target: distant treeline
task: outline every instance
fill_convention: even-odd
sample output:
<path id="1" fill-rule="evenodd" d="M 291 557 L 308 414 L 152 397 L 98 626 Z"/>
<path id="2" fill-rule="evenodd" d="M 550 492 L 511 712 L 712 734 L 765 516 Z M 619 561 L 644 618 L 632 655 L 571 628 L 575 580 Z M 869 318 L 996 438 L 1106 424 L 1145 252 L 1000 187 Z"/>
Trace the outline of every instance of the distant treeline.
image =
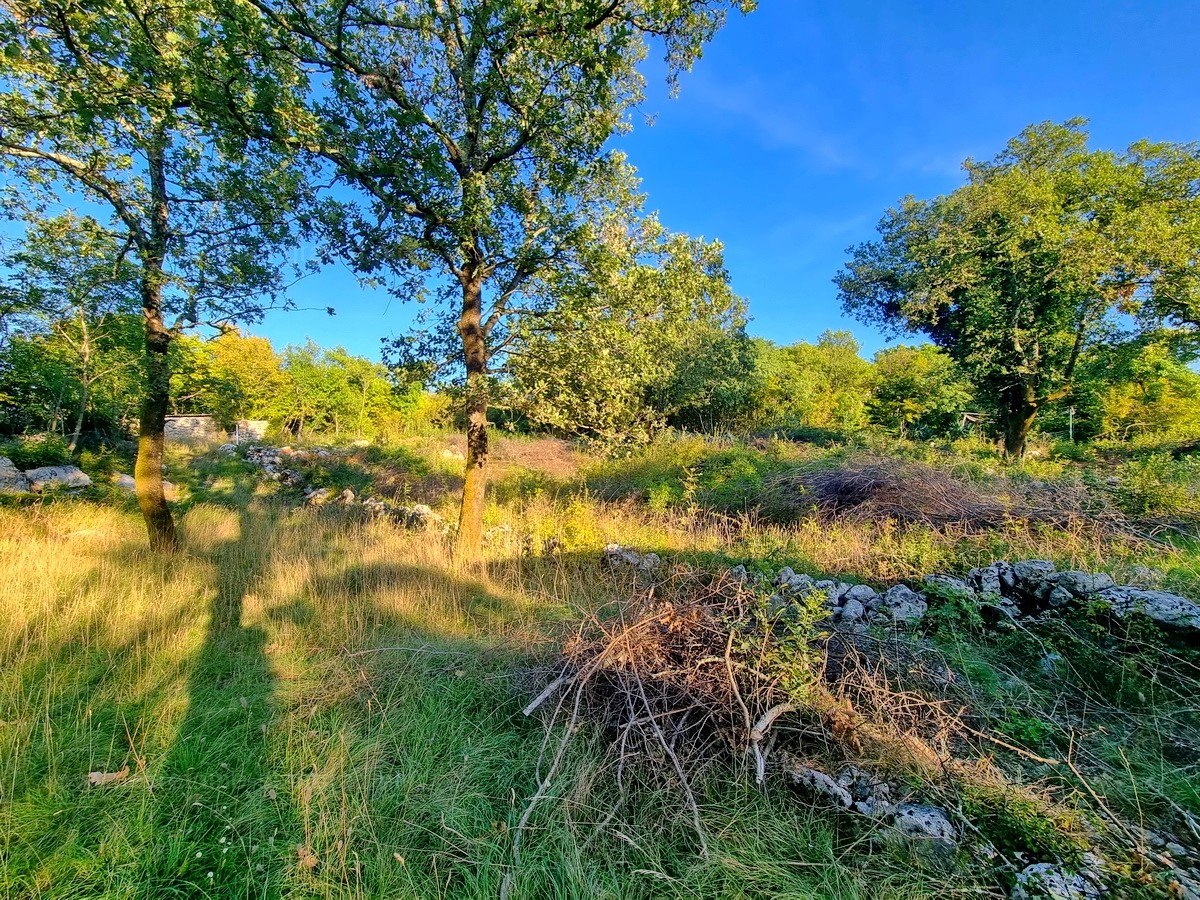
<path id="1" fill-rule="evenodd" d="M 745 335 L 743 310 L 736 302 L 715 313 L 695 308 L 633 319 L 609 308 L 621 327 L 584 323 L 557 323 L 544 339 L 531 335 L 526 353 L 512 356 L 493 382 L 501 407 L 493 414 L 503 428 L 580 438 L 604 448 L 642 441 L 667 428 L 744 434 L 770 432 L 813 438 L 844 436 L 872 426 L 901 437 L 932 438 L 969 432 L 995 433 L 987 398 L 975 396 L 968 380 L 948 355 L 931 344 L 889 346 L 867 360 L 851 332 L 826 332 L 817 341 L 781 346 Z M 231 329 L 209 339 L 185 335 L 172 344 L 172 412 L 213 414 L 227 428 L 239 419 L 266 419 L 280 435 L 384 439 L 437 426 L 452 426 L 460 387 L 426 383 L 432 367 L 391 367 L 311 342 L 277 351 L 268 340 Z M 57 432 L 75 444 L 82 433 L 118 437 L 136 431 L 143 350 L 140 317 L 126 310 L 72 310 L 68 314 L 26 317 L 0 339 L 0 432 Z M 1092 354 L 1074 391 L 1043 413 L 1039 428 L 1056 437 L 1124 439 L 1147 433 L 1190 438 L 1200 434 L 1200 378 L 1170 345 L 1144 342 Z"/>

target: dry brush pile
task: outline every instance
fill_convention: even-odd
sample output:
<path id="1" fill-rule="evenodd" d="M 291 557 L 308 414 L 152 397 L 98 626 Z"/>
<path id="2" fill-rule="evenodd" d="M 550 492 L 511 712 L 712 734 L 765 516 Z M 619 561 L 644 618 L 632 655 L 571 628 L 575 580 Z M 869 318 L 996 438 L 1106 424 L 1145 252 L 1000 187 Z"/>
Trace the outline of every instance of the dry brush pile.
<path id="1" fill-rule="evenodd" d="M 628 580 L 633 602 L 584 622 L 563 647 L 558 676 L 524 710 L 541 714 L 549 727 L 543 775 L 515 833 L 515 856 L 519 860 L 521 832 L 549 788 L 572 737 L 587 723 L 603 732 L 619 782 L 632 771 L 674 783 L 692 819 L 702 854 L 708 849 L 693 785 L 707 777 L 751 777 L 766 790 L 785 789 L 840 810 L 849 826 L 871 834 L 873 840 L 949 864 L 969 864 L 975 874 L 1012 889 L 1012 896 L 1099 897 L 1104 862 L 1090 851 L 1102 844 L 1103 825 L 1021 775 L 1064 765 L 993 732 L 969 681 L 959 676 L 932 645 L 897 628 L 881 632 L 833 625 L 822 593 L 780 606 L 750 581 L 730 572 L 703 573 L 680 565 L 654 579 L 632 567 L 613 573 Z M 1028 832 L 1014 844 L 1005 840 L 1015 817 Z M 1071 889 L 1047 894 L 1059 881 Z"/>

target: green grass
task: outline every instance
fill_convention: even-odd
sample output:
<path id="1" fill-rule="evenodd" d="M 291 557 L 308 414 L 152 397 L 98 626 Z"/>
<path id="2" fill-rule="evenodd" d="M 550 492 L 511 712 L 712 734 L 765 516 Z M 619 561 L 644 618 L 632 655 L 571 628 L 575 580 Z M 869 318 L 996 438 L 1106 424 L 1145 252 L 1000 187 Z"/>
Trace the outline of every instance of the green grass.
<path id="1" fill-rule="evenodd" d="M 544 726 L 519 711 L 553 674 L 545 666 L 581 616 L 625 602 L 624 583 L 601 577 L 595 553 L 610 540 L 706 564 L 741 561 L 883 583 L 937 571 L 957 572 L 994 558 L 1046 557 L 1066 566 L 1124 571 L 1150 563 L 1182 590 L 1200 586 L 1200 555 L 1193 544 L 1169 548 L 1114 544 L 1086 532 L 1013 525 L 984 535 L 888 524 L 764 523 L 752 507 L 765 477 L 796 464 L 833 464 L 843 452 L 770 444 L 758 449 L 693 440 L 656 445 L 627 460 L 588 463 L 577 473 L 560 449 L 510 442 L 489 510 L 488 568 L 485 574 L 457 571 L 440 541 L 332 511 L 296 508 L 288 491 L 257 479 L 242 459 L 176 456 L 168 476 L 182 487 L 176 508 L 187 551 L 172 561 L 149 555 L 133 501 L 104 487 L 78 497 L 0 507 L 0 770 L 0 897 L 495 897 L 512 862 L 513 830 L 537 786 Z M 874 844 L 859 826 L 776 785 L 762 792 L 740 768 L 721 760 L 694 785 L 710 853 L 703 857 L 678 785 L 667 769 L 635 764 L 617 780 L 607 736 L 584 725 L 524 835 L 513 897 L 918 898 L 974 894 L 996 880 L 989 871 L 916 861 Z M 1124 815 L 1152 821 L 1177 804 L 1200 810 L 1196 768 L 1182 758 L 1198 727 L 1180 696 L 1164 688 L 1193 658 L 1149 634 L 1086 618 L 1033 635 L 981 633 L 951 607 L 933 618 L 926 639 L 969 684 L 989 728 L 1018 745 L 1060 754 L 1074 740 L 1092 787 Z M 335 486 L 390 472 L 447 485 L 455 464 L 431 436 L 397 449 L 370 449 L 322 467 Z M 1008 847 L 1072 853 L 1047 805 L 1004 790 L 1008 802 L 989 827 Z M 1059 799 L 1083 796 L 1074 776 L 1005 759 L 1014 778 L 1025 772 Z M 1041 674 L 1036 663 L 1047 649 L 1067 658 L 1061 675 Z M 129 777 L 104 787 L 87 787 L 88 772 L 117 772 L 129 765 Z M 537 550 L 551 537 L 566 543 L 562 555 L 543 559 Z M 1076 714 L 1114 685 L 1103 714 Z"/>

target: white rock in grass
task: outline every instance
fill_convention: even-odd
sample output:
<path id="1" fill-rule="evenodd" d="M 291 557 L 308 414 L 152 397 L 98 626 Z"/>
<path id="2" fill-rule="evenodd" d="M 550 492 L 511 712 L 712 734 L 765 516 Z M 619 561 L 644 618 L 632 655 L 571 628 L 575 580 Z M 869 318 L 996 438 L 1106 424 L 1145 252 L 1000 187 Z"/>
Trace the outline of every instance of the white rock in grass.
<path id="1" fill-rule="evenodd" d="M 118 473 L 113 476 L 113 483 L 117 488 L 131 492 L 136 491 L 136 483 L 134 477 L 125 473 Z"/>
<path id="2" fill-rule="evenodd" d="M 1102 895 L 1101 887 L 1093 873 L 1071 872 L 1053 863 L 1037 863 L 1027 867 L 1018 875 L 1011 895 L 1014 900 L 1098 900 Z"/>
<path id="3" fill-rule="evenodd" d="M 0 457 L 0 493 L 28 493 L 30 489 L 28 478 L 6 457 Z"/>
<path id="4" fill-rule="evenodd" d="M 55 488 L 60 487 L 77 488 L 89 486 L 92 482 L 90 478 L 76 466 L 47 466 L 25 471 L 25 475 L 29 482 L 30 488 L 37 493 L 47 488 Z"/>
<path id="5" fill-rule="evenodd" d="M 958 834 L 944 810 L 933 806 L 909 803 L 904 803 L 897 806 L 892 826 L 896 835 L 909 839 L 932 842 L 951 848 L 957 846 Z"/>

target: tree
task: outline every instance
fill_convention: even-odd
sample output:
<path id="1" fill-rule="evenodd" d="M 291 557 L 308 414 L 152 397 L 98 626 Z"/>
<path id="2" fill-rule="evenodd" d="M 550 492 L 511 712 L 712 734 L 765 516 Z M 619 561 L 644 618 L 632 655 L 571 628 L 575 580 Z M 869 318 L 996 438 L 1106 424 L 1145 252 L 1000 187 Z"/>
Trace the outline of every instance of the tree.
<path id="1" fill-rule="evenodd" d="M 825 331 L 816 344 L 802 342 L 781 348 L 764 340 L 758 344 L 758 362 L 759 382 L 756 387 L 750 420 L 757 427 L 813 428 L 843 431 L 858 428 L 864 424 L 871 377 L 871 364 L 860 356 L 860 345 L 849 331 Z"/>
<path id="2" fill-rule="evenodd" d="M 539 0 L 294 0 L 254 0 L 268 32 L 262 42 L 310 66 L 322 86 L 305 99 L 305 117 L 291 110 L 286 117 L 243 112 L 246 132 L 304 149 L 331 164 L 340 180 L 361 190 L 362 202 L 328 205 L 330 245 L 366 277 L 394 277 L 397 296 L 444 299 L 435 335 L 455 342 L 466 379 L 467 461 L 457 544 L 461 557 L 477 559 L 481 551 L 488 448 L 489 368 L 515 314 L 549 304 L 552 298 L 534 296 L 531 289 L 549 268 L 583 267 L 601 239 L 604 219 L 634 206 L 633 179 L 621 155 L 608 148 L 609 137 L 628 124 L 628 112 L 641 96 L 642 79 L 637 70 L 649 35 L 661 38 L 671 77 L 690 66 L 735 3 L 748 11 L 754 0 L 578 0 L 549 4 Z"/>
<path id="3" fill-rule="evenodd" d="M 203 411 L 212 414 L 226 427 L 231 427 L 240 419 L 278 419 L 281 400 L 290 390 L 288 379 L 282 368 L 282 360 L 266 338 L 242 334 L 237 328 L 231 327 L 209 340 L 185 336 L 175 343 L 183 358 L 172 366 L 173 378 L 172 399 L 177 412 Z"/>
<path id="4" fill-rule="evenodd" d="M 1124 154 L 1089 150 L 1082 119 L 1060 125 L 1045 123 L 1027 128 L 991 162 L 966 161 L 967 184 L 950 194 L 930 200 L 906 199 L 879 222 L 880 239 L 850 249 L 851 259 L 835 280 L 847 312 L 895 332 L 921 332 L 950 354 L 973 383 L 981 399 L 995 407 L 1008 457 L 1020 458 L 1039 410 L 1070 395 L 1082 358 L 1099 344 L 1117 339 L 1122 328 L 1172 326 L 1194 328 L 1200 319 L 1200 152 L 1196 145 L 1135 143 Z"/>
<path id="5" fill-rule="evenodd" d="M 543 315 L 524 319 L 516 325 L 504 372 L 512 378 L 507 387 L 514 407 L 536 425 L 608 445 L 644 440 L 669 423 L 711 424 L 718 411 L 736 405 L 737 385 L 746 381 L 752 369 L 745 333 L 745 303 L 730 290 L 721 245 L 678 235 L 664 235 L 651 223 L 648 234 L 638 240 L 642 251 L 613 261 L 609 269 L 566 291 L 557 306 Z"/>
<path id="6" fill-rule="evenodd" d="M 169 405 L 169 346 L 184 326 L 256 317 L 281 285 L 275 249 L 294 240 L 289 212 L 304 182 L 283 161 L 222 131 L 215 113 L 223 107 L 206 100 L 215 77 L 225 90 L 246 81 L 235 61 L 220 53 L 224 32 L 202 0 L 167 5 L 138 0 L 116 4 L 93 0 L 9 0 L 0 12 L 0 37 L 6 61 L 0 80 L 0 152 L 15 180 L 5 199 L 9 214 L 38 221 L 48 205 L 78 201 L 112 214 L 106 226 L 136 262 L 146 350 L 136 476 L 138 498 L 152 547 L 170 550 L 178 541 L 162 487 L 163 424 Z"/>
<path id="7" fill-rule="evenodd" d="M 78 386 L 77 409 L 67 449 L 74 453 L 87 416 L 92 407 L 97 383 L 121 370 L 137 367 L 138 357 L 120 353 L 100 355 L 127 322 L 122 316 L 137 310 L 136 270 L 127 259 L 129 244 L 121 244 L 95 220 L 69 213 L 35 223 L 27 232 L 19 249 L 3 259 L 3 266 L 11 272 L 8 282 L 10 290 L 24 298 L 22 304 L 27 331 L 49 330 L 66 356 L 66 362 Z"/>
<path id="8" fill-rule="evenodd" d="M 969 386 L 952 359 L 932 344 L 910 346 L 902 345 L 881 350 L 874 356 L 873 388 L 867 405 L 872 422 L 895 430 L 903 438 L 912 428 L 924 433 L 945 433 L 953 427 L 959 415 L 967 409 L 972 399 Z"/>

